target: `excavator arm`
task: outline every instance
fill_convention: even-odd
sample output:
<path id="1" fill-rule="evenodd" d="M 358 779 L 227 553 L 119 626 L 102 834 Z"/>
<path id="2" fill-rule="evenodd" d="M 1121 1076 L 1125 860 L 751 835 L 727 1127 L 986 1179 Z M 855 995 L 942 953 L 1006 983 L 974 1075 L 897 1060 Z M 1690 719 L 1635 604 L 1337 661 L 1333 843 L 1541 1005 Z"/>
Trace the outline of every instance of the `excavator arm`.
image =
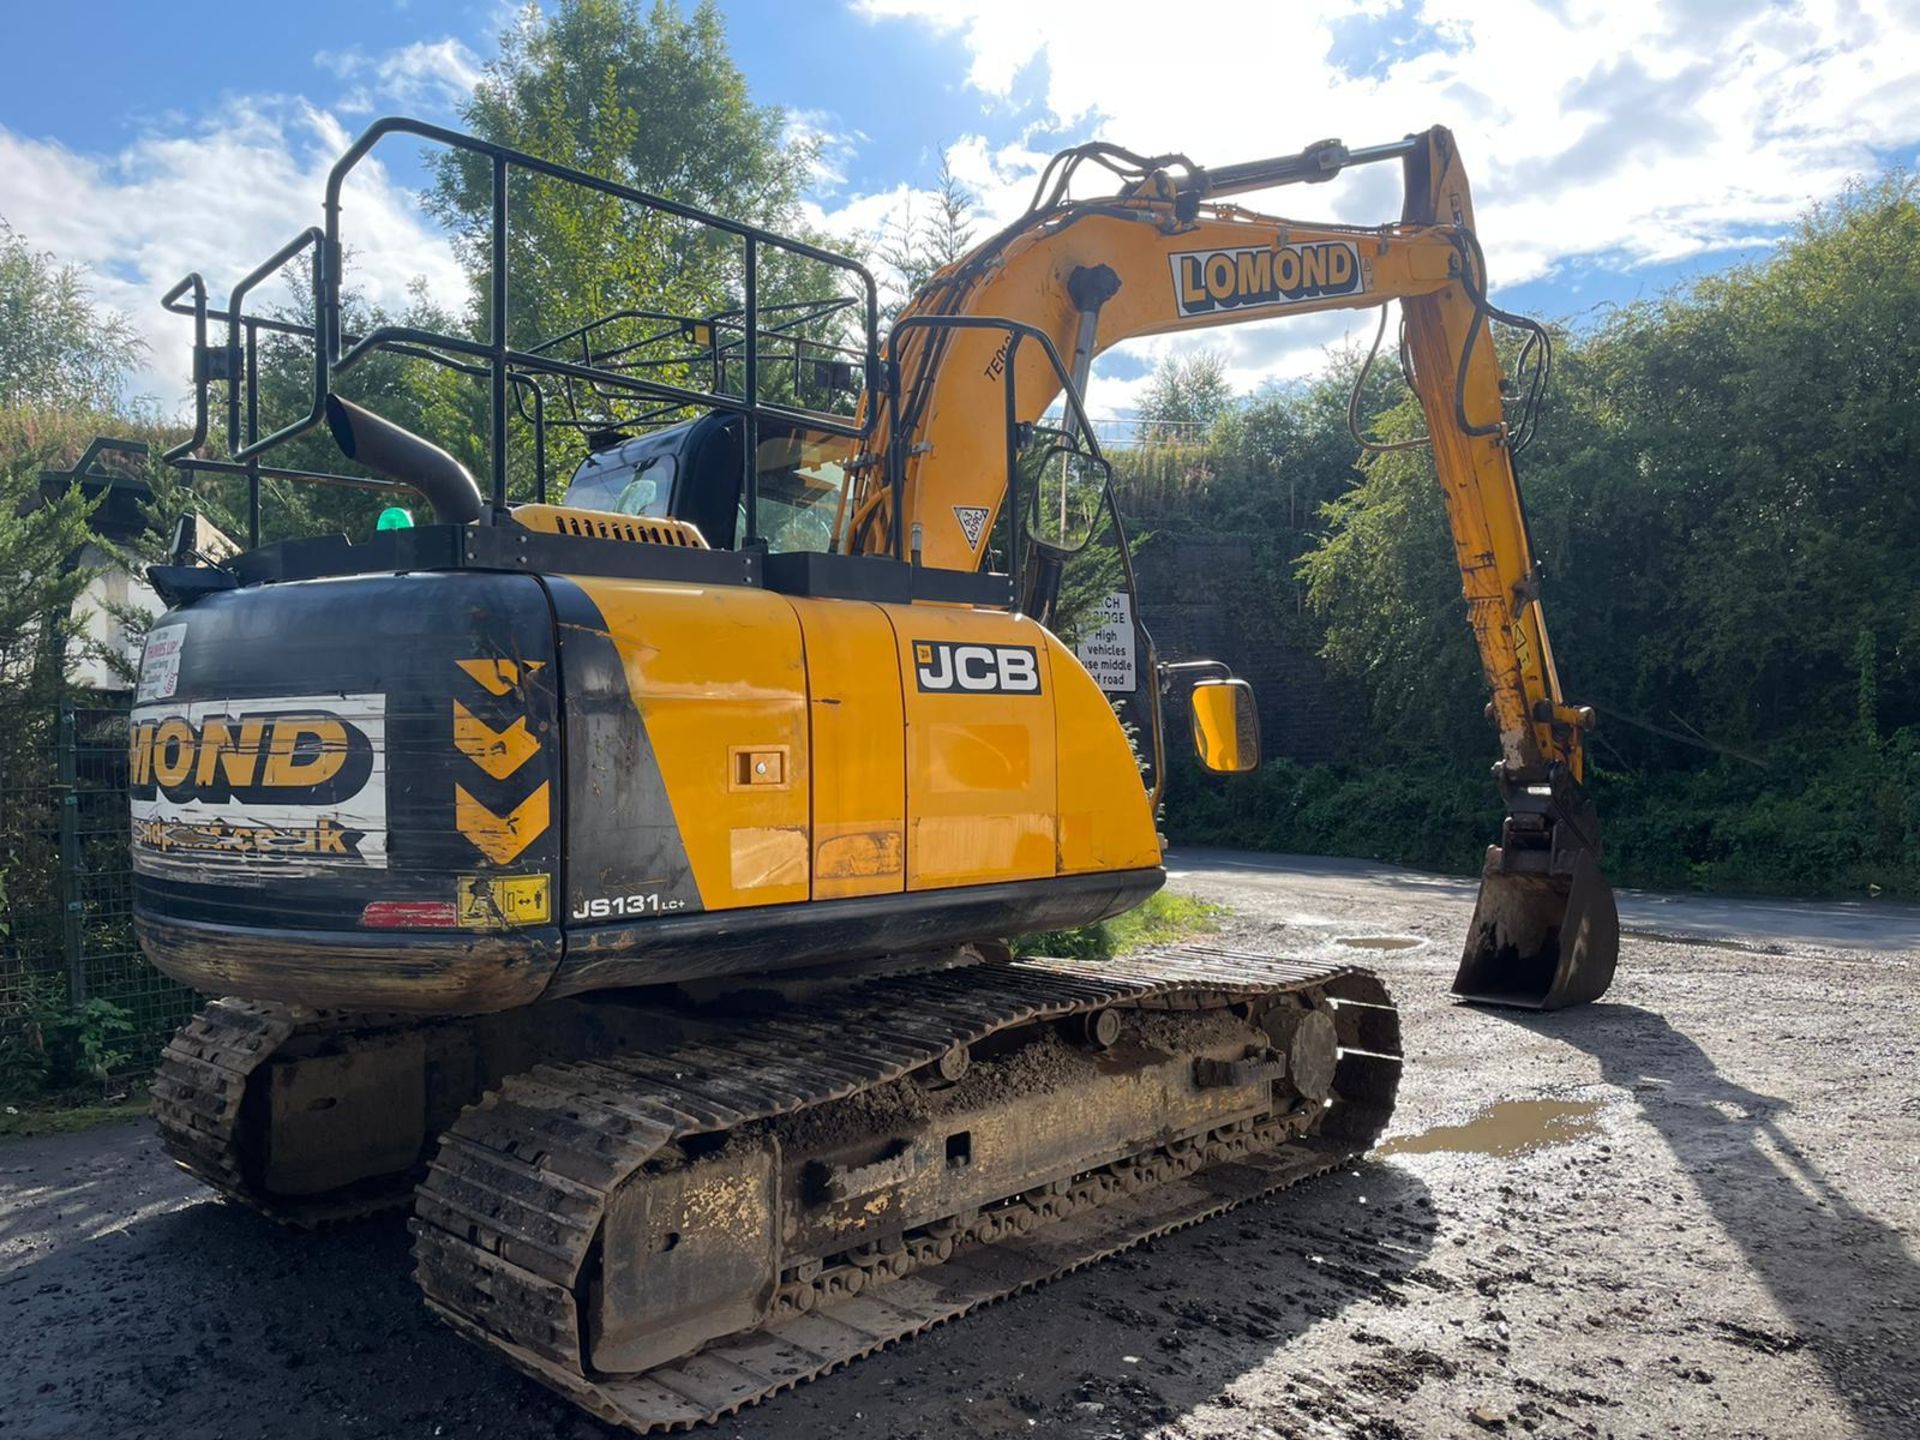
<path id="1" fill-rule="evenodd" d="M 1356 151 L 1328 141 L 1295 155 L 1207 171 L 1179 157 L 1144 158 L 1099 145 L 1068 152 L 1044 175 L 1034 204 L 1022 217 L 930 280 L 902 312 L 908 317 L 989 316 L 1026 323 L 1049 336 L 1083 388 L 1094 355 L 1123 339 L 1401 301 L 1406 371 L 1421 404 L 1501 753 L 1494 775 L 1508 809 L 1500 846 L 1492 846 L 1455 991 L 1468 999 L 1549 1009 L 1596 999 L 1610 983 L 1619 941 L 1613 898 L 1599 867 L 1600 841 L 1585 782 L 1584 738 L 1593 712 L 1565 703 L 1557 676 L 1514 466 L 1515 430 L 1505 416 L 1506 387 L 1489 327 L 1492 308 L 1465 174 L 1450 133 L 1438 127 L 1400 142 Z M 980 567 L 1005 490 L 1003 409 L 1010 337 L 1003 330 L 904 326 L 880 394 L 879 452 L 863 471 L 841 543 L 854 552 L 886 549 L 897 502 L 922 564 L 954 570 Z M 1352 166 L 1398 159 L 1406 180 L 1401 219 L 1374 227 L 1302 222 L 1242 209 L 1230 195 L 1327 179 Z M 1038 346 L 1013 350 L 1015 419 L 1036 421 L 1058 397 L 1061 377 Z M 1086 201 L 1066 198 L 1073 170 L 1092 162 L 1121 175 L 1121 194 Z M 889 443 L 900 482 L 887 485 Z"/>

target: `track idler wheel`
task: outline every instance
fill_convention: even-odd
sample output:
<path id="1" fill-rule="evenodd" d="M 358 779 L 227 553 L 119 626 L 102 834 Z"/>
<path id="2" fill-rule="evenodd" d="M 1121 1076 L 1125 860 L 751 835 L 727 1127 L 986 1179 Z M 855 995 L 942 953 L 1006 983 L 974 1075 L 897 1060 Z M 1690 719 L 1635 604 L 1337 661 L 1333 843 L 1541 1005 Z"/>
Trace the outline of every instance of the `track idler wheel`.
<path id="1" fill-rule="evenodd" d="M 1453 984 L 1453 993 L 1470 1002 L 1539 1010 L 1559 1009 L 1596 1001 L 1608 990 L 1615 971 L 1619 947 L 1619 924 L 1613 892 L 1591 852 L 1577 852 L 1565 874 L 1506 868 L 1501 847 L 1491 847 L 1462 961 Z"/>

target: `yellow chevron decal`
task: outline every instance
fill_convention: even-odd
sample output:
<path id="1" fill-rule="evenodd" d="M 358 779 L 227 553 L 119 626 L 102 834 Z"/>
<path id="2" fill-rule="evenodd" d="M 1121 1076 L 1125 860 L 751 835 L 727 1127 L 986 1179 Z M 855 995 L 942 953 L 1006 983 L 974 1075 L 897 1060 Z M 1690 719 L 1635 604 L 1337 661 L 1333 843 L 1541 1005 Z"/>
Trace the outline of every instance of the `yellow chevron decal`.
<path id="1" fill-rule="evenodd" d="M 453 703 L 453 736 L 456 747 L 494 779 L 506 779 L 539 751 L 540 742 L 530 731 L 525 716 L 518 717 L 504 730 L 496 731 L 475 715 L 456 699 Z"/>
<path id="2" fill-rule="evenodd" d="M 544 782 L 506 816 L 497 815 L 462 786 L 456 785 L 456 826 L 488 859 L 497 864 L 509 863 L 547 830 L 550 818 L 549 782 Z"/>
<path id="3" fill-rule="evenodd" d="M 458 666 L 492 695 L 503 696 L 518 685 L 523 675 L 530 675 L 543 666 L 545 662 L 519 662 L 508 660 L 483 658 L 455 661 Z"/>

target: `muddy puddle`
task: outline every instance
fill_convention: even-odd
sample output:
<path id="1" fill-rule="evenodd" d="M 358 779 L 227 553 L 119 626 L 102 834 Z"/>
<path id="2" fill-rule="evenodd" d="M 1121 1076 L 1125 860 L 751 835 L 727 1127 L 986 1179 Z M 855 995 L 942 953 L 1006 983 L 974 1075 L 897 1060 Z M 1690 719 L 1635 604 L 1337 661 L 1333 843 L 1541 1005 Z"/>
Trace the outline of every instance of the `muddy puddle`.
<path id="1" fill-rule="evenodd" d="M 1496 1103 L 1462 1125 L 1434 1127 L 1419 1134 L 1392 1139 L 1375 1149 L 1375 1155 L 1449 1153 L 1505 1158 L 1547 1146 L 1567 1144 L 1598 1132 L 1599 1101 L 1528 1100 Z"/>

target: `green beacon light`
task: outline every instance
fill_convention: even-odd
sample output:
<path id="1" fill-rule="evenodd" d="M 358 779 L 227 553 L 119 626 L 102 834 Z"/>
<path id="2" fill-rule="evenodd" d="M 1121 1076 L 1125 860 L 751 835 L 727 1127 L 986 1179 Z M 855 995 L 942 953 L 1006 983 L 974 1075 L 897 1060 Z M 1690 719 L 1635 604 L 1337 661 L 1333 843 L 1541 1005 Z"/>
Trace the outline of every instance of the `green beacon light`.
<path id="1" fill-rule="evenodd" d="M 376 524 L 376 531 L 383 531 L 412 528 L 414 523 L 409 511 L 399 506 L 386 506 L 379 515 Z"/>

